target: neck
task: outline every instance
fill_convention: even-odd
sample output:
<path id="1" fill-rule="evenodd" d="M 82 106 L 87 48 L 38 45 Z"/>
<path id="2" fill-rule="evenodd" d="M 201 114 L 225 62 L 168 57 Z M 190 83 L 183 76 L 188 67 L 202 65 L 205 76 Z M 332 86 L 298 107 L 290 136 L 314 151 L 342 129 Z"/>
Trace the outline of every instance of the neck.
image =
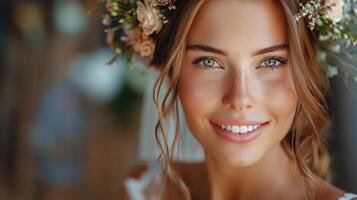
<path id="1" fill-rule="evenodd" d="M 286 154 L 281 146 L 277 145 L 260 160 L 256 163 L 247 167 L 228 167 L 221 163 L 215 161 L 206 155 L 206 162 L 209 176 L 212 199 L 282 199 L 287 196 L 285 199 L 300 199 L 303 195 L 303 188 L 299 174 L 296 167 Z"/>

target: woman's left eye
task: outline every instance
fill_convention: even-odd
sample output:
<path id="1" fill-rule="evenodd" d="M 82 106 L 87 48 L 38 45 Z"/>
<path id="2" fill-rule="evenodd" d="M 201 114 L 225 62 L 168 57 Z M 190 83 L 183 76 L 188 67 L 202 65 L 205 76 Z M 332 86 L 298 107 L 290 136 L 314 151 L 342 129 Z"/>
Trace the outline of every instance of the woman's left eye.
<path id="1" fill-rule="evenodd" d="M 202 57 L 197 59 L 192 62 L 193 64 L 198 65 L 198 67 L 209 70 L 216 68 L 220 68 L 220 65 L 215 59 L 207 57 Z"/>
<path id="2" fill-rule="evenodd" d="M 283 64 L 286 64 L 287 62 L 287 60 L 283 58 L 277 57 L 271 57 L 273 58 L 269 58 L 265 60 L 264 60 L 260 66 L 262 67 L 271 68 L 272 70 Z"/>

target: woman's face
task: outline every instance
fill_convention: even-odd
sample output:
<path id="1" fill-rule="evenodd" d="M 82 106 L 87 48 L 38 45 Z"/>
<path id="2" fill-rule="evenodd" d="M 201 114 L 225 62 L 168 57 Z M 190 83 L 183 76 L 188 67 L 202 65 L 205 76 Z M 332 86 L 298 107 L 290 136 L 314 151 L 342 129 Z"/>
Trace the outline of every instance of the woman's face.
<path id="1" fill-rule="evenodd" d="M 258 161 L 273 148 L 279 147 L 280 143 L 291 127 L 297 104 L 297 97 L 290 72 L 290 67 L 287 31 L 284 12 L 280 4 L 275 1 L 243 1 L 221 0 L 208 0 L 200 9 L 188 34 L 185 56 L 178 84 L 179 96 L 183 106 L 186 119 L 190 130 L 205 150 L 206 156 L 226 165 L 237 167 L 248 166 Z"/>

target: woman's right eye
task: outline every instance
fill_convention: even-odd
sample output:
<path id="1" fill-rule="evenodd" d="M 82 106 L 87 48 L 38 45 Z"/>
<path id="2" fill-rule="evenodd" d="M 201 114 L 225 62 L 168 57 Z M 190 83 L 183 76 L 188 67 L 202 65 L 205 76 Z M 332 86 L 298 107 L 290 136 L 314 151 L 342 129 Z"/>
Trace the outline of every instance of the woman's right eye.
<path id="1" fill-rule="evenodd" d="M 220 64 L 214 59 L 209 57 L 201 57 L 197 59 L 195 59 L 192 63 L 196 65 L 198 65 L 196 66 L 202 68 L 206 70 L 211 70 L 217 68 L 221 68 Z"/>

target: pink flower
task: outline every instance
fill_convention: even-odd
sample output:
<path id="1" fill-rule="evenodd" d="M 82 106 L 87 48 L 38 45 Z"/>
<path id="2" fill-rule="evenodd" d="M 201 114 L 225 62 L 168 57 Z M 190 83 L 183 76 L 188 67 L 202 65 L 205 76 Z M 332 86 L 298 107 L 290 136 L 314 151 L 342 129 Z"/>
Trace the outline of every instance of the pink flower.
<path id="1" fill-rule="evenodd" d="M 155 43 L 154 42 L 150 37 L 143 33 L 143 29 L 137 27 L 133 29 L 125 29 L 125 36 L 121 36 L 121 41 L 125 42 L 128 45 L 132 46 L 132 47 L 135 52 L 140 54 L 140 56 L 144 57 L 148 57 L 152 55 L 154 51 L 155 47 Z"/>
<path id="2" fill-rule="evenodd" d="M 136 41 L 141 39 L 142 35 L 142 30 L 139 28 L 138 27 L 132 28 L 128 26 L 124 28 L 124 36 L 121 37 L 121 41 L 131 44 L 136 42 Z"/>
<path id="3" fill-rule="evenodd" d="M 343 11 L 344 1 L 342 0 L 330 0 L 330 3 L 331 9 L 328 11 L 327 16 L 330 19 L 335 23 L 341 21 L 343 17 Z"/>
<path id="4" fill-rule="evenodd" d="M 163 25 L 159 16 L 160 14 L 158 9 L 154 8 L 156 1 L 154 0 L 144 0 L 145 4 L 139 1 L 137 1 L 137 17 L 143 30 L 146 35 L 149 35 L 155 32 L 157 32 L 156 33 L 160 31 Z"/>

